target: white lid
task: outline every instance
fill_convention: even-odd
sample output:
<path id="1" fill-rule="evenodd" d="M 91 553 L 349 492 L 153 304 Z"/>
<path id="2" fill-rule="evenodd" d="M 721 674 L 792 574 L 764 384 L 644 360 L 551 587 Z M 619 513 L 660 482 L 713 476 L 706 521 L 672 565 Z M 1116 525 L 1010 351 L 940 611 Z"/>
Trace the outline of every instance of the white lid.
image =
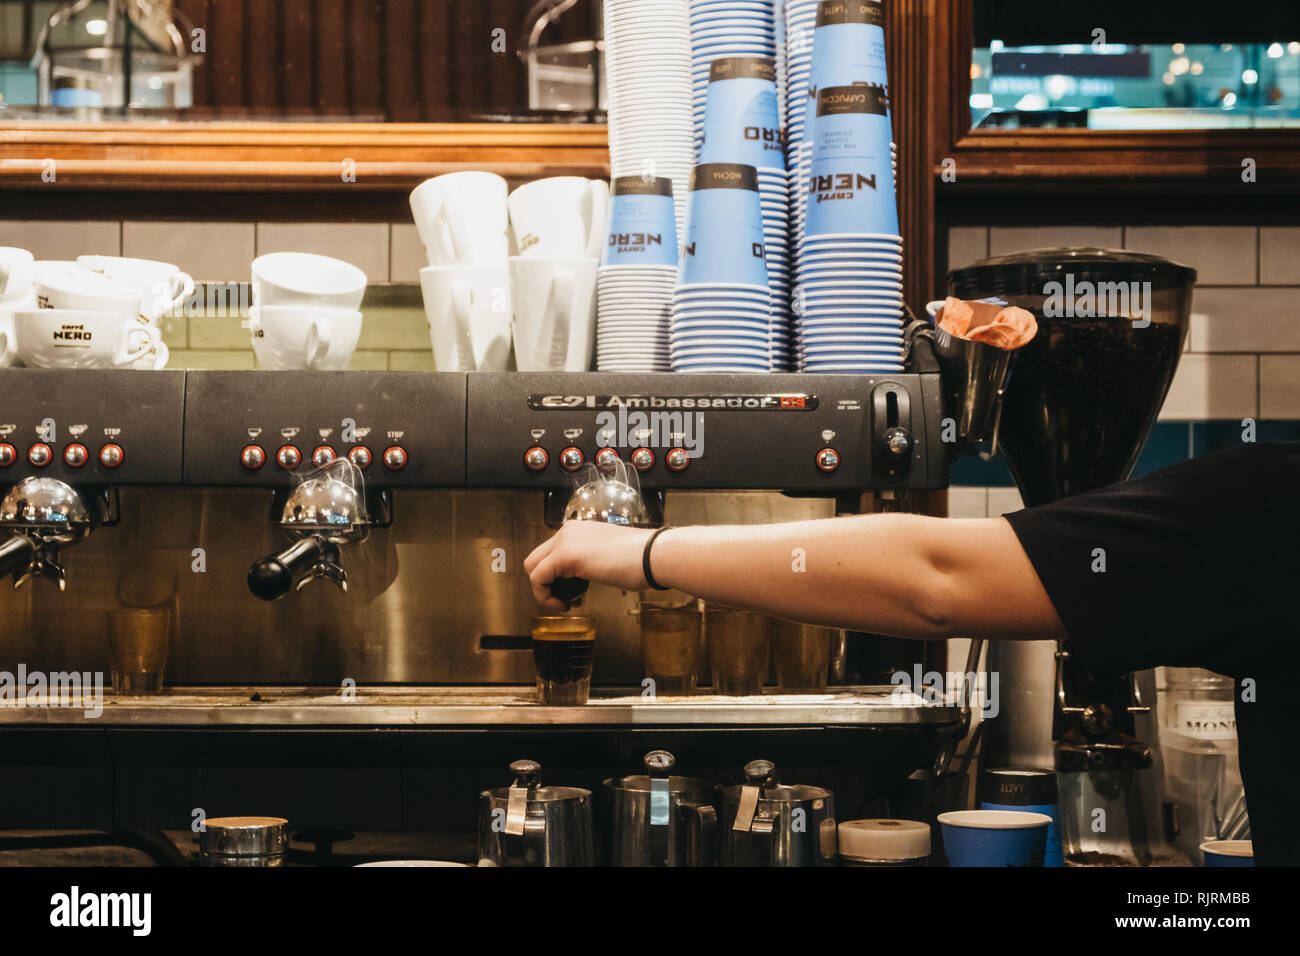
<path id="1" fill-rule="evenodd" d="M 981 829 L 1018 829 L 1051 825 L 1051 817 L 1041 813 L 1024 811 L 984 810 L 962 810 L 947 812 L 939 815 L 937 819 L 940 824 L 961 827 Z"/>
<path id="2" fill-rule="evenodd" d="M 930 827 L 922 822 L 893 819 L 866 819 L 841 822 L 838 827 L 839 851 L 841 856 L 857 860 L 870 860 L 893 861 L 928 858 L 930 854 Z"/>
<path id="3" fill-rule="evenodd" d="M 1203 852 L 1225 856 L 1242 858 L 1253 857 L 1253 844 L 1251 840 L 1215 840 L 1202 843 L 1199 847 Z"/>

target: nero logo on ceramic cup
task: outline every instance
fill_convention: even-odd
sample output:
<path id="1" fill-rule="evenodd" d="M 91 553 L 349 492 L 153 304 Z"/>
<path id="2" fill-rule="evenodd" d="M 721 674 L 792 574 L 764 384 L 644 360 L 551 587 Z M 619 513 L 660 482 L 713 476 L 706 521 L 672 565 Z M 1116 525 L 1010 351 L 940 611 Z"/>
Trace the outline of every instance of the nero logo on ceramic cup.
<path id="1" fill-rule="evenodd" d="M 892 132 L 887 114 L 885 90 L 879 86 L 855 85 L 820 89 L 814 128 L 814 149 L 807 189 L 806 236 L 841 234 L 898 234 L 897 204 L 893 188 L 890 145 Z"/>
<path id="2" fill-rule="evenodd" d="M 712 61 L 707 93 L 701 162 L 705 164 L 727 162 L 746 164 L 759 168 L 786 170 L 786 161 L 777 96 L 774 60 L 764 57 L 729 57 Z"/>
<path id="3" fill-rule="evenodd" d="M 689 200 L 687 234 L 679 267 L 679 285 L 736 284 L 768 287 L 761 203 L 756 168 L 747 165 L 720 163 L 698 165 L 692 175 L 692 188 Z"/>
<path id="4" fill-rule="evenodd" d="M 601 266 L 606 267 L 629 266 L 676 266 L 678 259 L 675 207 L 671 179 L 628 176 L 614 180 L 609 230 Z"/>
<path id="5" fill-rule="evenodd" d="M 113 312 L 63 309 L 37 309 L 17 312 L 14 316 L 17 356 L 29 367 L 52 368 L 125 368 L 153 356 L 153 368 L 161 368 L 165 361 L 159 330 L 143 324 L 134 316 Z"/>
<path id="6" fill-rule="evenodd" d="M 605 181 L 571 177 L 551 177 L 524 184 L 510 194 L 508 204 L 510 221 L 518 254 L 529 258 L 599 258 L 608 220 L 609 189 Z"/>

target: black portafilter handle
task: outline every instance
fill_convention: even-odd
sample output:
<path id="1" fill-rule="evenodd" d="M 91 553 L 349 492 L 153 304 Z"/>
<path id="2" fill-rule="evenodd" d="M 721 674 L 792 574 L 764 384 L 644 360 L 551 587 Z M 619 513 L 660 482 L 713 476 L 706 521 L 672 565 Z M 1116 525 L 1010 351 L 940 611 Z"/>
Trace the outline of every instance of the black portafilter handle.
<path id="1" fill-rule="evenodd" d="M 571 604 L 587 592 L 590 582 L 586 579 L 575 577 L 561 577 L 553 580 L 549 587 L 551 594 L 566 604 Z"/>
<path id="2" fill-rule="evenodd" d="M 325 543 L 318 536 L 308 536 L 298 540 L 281 552 L 264 557 L 253 564 L 248 573 L 248 586 L 254 596 L 267 602 L 279 599 L 297 588 L 302 581 L 312 575 L 313 570 L 325 551 Z"/>
<path id="3" fill-rule="evenodd" d="M 27 536 L 20 534 L 15 534 L 0 544 L 0 577 L 9 574 L 18 572 L 28 567 L 36 555 L 36 546 Z"/>

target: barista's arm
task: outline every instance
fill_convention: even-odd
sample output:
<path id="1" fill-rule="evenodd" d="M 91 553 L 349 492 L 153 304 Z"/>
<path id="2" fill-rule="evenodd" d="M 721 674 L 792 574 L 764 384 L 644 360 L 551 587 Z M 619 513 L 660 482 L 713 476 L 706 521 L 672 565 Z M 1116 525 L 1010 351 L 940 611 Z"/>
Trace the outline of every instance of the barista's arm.
<path id="1" fill-rule="evenodd" d="M 715 602 L 757 610 L 789 619 L 908 638 L 941 639 L 955 636 L 1012 639 L 1064 638 L 1065 633 L 1055 610 L 1010 525 L 1002 518 L 959 520 L 896 514 L 859 516 L 760 526 L 707 526 L 672 528 L 660 534 L 652 547 L 651 572 L 658 583 Z M 646 589 L 641 560 L 649 531 L 591 522 L 569 522 L 524 560 L 536 598 L 548 610 L 563 610 L 563 604 L 549 595 L 549 583 L 557 577 L 579 577 L 628 590 Z"/>

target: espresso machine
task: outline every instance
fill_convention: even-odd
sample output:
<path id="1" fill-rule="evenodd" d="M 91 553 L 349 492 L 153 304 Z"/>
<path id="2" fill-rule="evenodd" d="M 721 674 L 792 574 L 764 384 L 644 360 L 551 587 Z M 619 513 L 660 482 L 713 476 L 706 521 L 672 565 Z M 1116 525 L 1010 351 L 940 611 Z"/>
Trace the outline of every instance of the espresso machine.
<path id="1" fill-rule="evenodd" d="M 1002 400 L 997 442 L 1028 508 L 1129 478 L 1170 386 L 1188 330 L 1195 271 L 1156 256 L 1088 248 L 1039 249 L 988 259 L 948 274 L 949 294 L 967 300 L 991 298 L 1032 311 L 1040 326 L 1037 336 L 1019 352 Z M 988 669 L 1000 674 L 1004 702 L 999 716 L 990 722 L 982 760 L 985 767 L 1055 768 L 1059 779 L 1066 858 L 1079 862 L 1150 864 L 1161 838 L 1157 775 L 1148 772 L 1157 757 L 1147 742 L 1157 732 L 1152 709 L 1154 686 L 1150 673 L 1098 680 L 1054 642 L 1000 642 L 990 647 Z M 1096 809 L 1106 811 L 1106 832 L 1094 833 L 1089 823 Z M 1097 313 L 1098 295 L 1112 306 Z"/>

